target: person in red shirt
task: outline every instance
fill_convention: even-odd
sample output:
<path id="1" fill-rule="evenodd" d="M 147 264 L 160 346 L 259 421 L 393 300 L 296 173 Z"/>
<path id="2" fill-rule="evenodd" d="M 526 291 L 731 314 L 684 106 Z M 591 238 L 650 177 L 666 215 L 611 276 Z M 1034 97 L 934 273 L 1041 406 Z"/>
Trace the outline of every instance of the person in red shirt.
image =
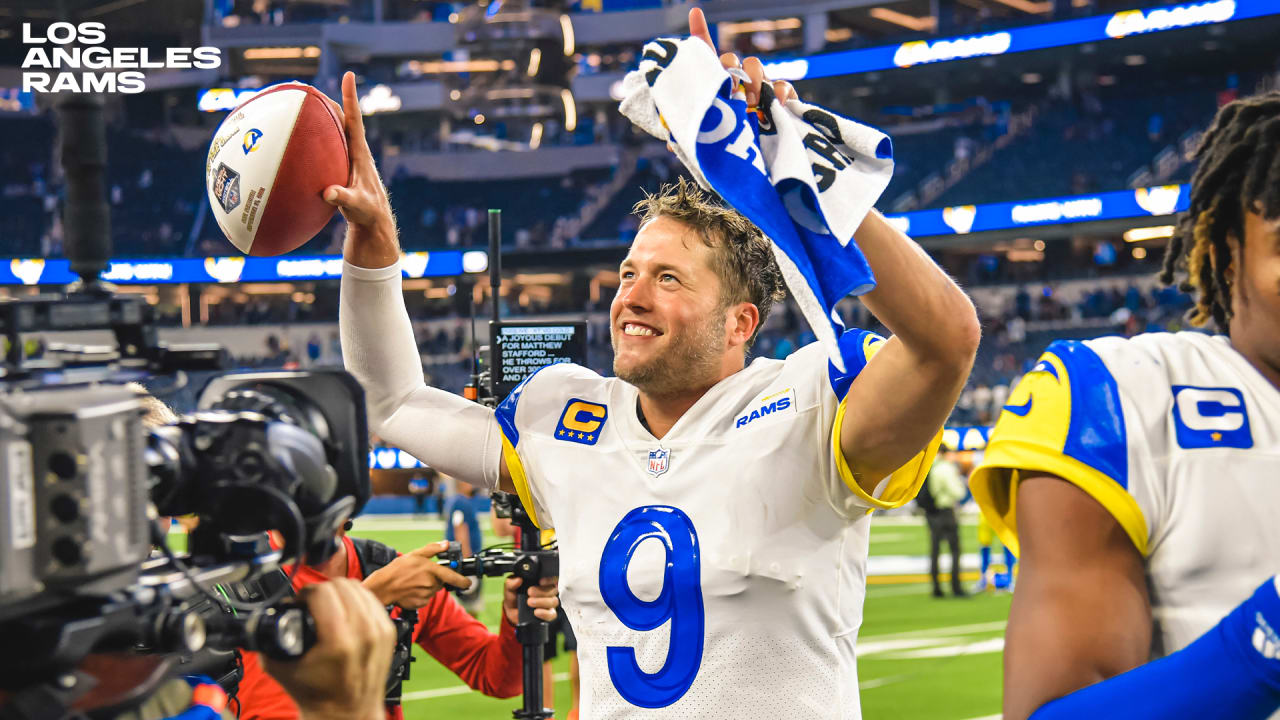
<path id="1" fill-rule="evenodd" d="M 465 587 L 470 580 L 436 562 L 432 557 L 447 548 L 447 542 L 432 543 L 406 554 L 398 555 L 394 561 L 365 577 L 351 538 L 340 534 L 341 548 L 322 567 L 300 567 L 293 581 L 294 590 L 341 576 L 359 581 L 384 604 L 419 610 L 419 620 L 414 632 L 415 641 L 425 651 L 460 677 L 466 684 L 488 696 L 506 698 L 522 693 L 522 648 L 513 631 L 517 618 L 516 592 L 521 582 L 519 578 L 508 578 L 505 583 L 502 620 L 499 634 L 492 634 L 485 625 L 465 612 L 450 592 L 439 592 L 444 586 Z M 242 652 L 244 672 L 237 694 L 241 720 L 299 720 L 299 709 L 276 681 L 266 674 L 256 653 Z M 528 603 L 538 618 L 553 621 L 559 604 L 554 578 L 529 591 Z M 403 720 L 402 708 L 398 706 L 386 709 L 388 720 Z"/>

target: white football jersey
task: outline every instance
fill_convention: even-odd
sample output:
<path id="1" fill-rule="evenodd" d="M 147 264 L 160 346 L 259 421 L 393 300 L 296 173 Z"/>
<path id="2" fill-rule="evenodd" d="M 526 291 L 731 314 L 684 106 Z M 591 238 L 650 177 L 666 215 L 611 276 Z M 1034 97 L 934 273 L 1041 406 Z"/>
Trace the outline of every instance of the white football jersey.
<path id="1" fill-rule="evenodd" d="M 1178 650 L 1208 630 L 1280 568 L 1280 524 L 1271 513 L 1280 509 L 1280 392 L 1221 336 L 1183 332 L 1053 343 L 1010 396 L 991 435 L 985 458 L 969 482 L 976 500 L 1010 549 L 1017 549 L 1015 506 L 1017 473 L 1042 472 L 1058 475 L 1084 489 L 1113 515 L 1145 558 L 1154 620 L 1153 658 Z"/>
<path id="2" fill-rule="evenodd" d="M 888 479 L 873 498 L 857 488 L 838 448 L 840 400 L 881 339 L 864 331 L 850 331 L 841 342 L 848 372 L 837 373 L 818 344 L 802 348 L 784 361 L 760 359 L 714 386 L 658 441 L 639 420 L 636 387 L 574 365 L 550 365 L 526 379 L 496 410 L 504 437 L 504 455 L 526 507 L 532 506 L 542 528 L 554 527 L 559 540 L 561 601 L 578 639 L 583 718 L 860 718 L 854 647 L 862 616 L 870 509 L 899 506 L 915 496 L 941 438 Z"/>

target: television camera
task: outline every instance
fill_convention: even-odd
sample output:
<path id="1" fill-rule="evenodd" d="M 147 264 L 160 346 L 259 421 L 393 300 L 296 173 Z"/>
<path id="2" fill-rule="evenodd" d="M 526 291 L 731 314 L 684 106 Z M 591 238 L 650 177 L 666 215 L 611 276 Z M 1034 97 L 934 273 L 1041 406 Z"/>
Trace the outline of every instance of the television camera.
<path id="1" fill-rule="evenodd" d="M 306 610 L 294 603 L 287 581 L 255 599 L 215 593 L 214 587 L 244 587 L 278 573 L 285 562 L 316 564 L 333 554 L 337 529 L 369 499 L 368 434 L 362 388 L 344 371 L 217 374 L 200 393 L 197 410 L 172 424 L 148 428 L 140 395 L 125 384 L 160 374 L 183 379 L 189 371 L 221 368 L 226 354 L 216 346 L 172 346 L 157 340 L 151 307 L 138 296 L 117 296 L 99 278 L 110 256 L 109 216 L 104 194 L 105 144 L 101 97 L 66 94 L 56 106 L 66 184 L 66 251 L 79 280 L 63 292 L 0 300 L 0 333 L 6 342 L 0 371 L 0 589 L 0 714 L 7 718 L 59 718 L 74 713 L 106 718 L 138 705 L 169 676 L 176 661 L 206 648 L 245 648 L 283 659 L 302 656 L 315 636 Z M 25 357 L 23 333 L 93 329 L 113 330 L 116 348 L 64 346 L 54 359 Z M 169 550 L 160 517 L 188 514 L 200 517 L 184 555 Z M 262 541 L 268 530 L 278 531 L 283 542 L 277 550 Z"/>

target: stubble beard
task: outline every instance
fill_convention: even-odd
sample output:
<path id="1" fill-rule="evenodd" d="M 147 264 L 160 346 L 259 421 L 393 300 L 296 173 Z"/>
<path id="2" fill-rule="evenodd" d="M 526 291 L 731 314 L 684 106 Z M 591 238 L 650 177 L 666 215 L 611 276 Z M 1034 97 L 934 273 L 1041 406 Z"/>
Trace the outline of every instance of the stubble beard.
<path id="1" fill-rule="evenodd" d="M 694 389 L 714 384 L 725 339 L 725 329 L 720 319 L 721 313 L 716 312 L 704 320 L 699 326 L 679 335 L 667 336 L 668 351 L 628 368 L 621 367 L 617 359 L 619 330 L 612 329 L 611 339 L 615 355 L 614 372 L 617 377 L 635 386 L 646 395 L 658 397 L 679 395 Z"/>

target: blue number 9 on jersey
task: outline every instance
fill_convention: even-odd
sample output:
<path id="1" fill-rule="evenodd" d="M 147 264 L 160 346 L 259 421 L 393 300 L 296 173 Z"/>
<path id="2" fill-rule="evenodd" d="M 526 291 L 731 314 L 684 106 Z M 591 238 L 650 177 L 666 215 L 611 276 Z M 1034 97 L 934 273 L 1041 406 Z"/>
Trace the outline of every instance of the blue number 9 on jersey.
<path id="1" fill-rule="evenodd" d="M 635 508 L 618 523 L 605 546 L 601 560 L 599 584 L 603 600 L 623 624 L 636 631 L 650 631 L 671 620 L 667 659 L 659 670 L 651 674 L 640 669 L 633 647 L 608 646 L 606 656 L 611 680 L 621 696 L 634 705 L 647 708 L 667 707 L 680 699 L 693 683 L 701 662 L 705 628 L 697 534 L 688 516 L 675 507 L 654 505 Z M 649 538 L 663 542 L 666 553 L 663 587 L 657 598 L 647 602 L 636 597 L 627 582 L 627 570 L 636 547 Z"/>

